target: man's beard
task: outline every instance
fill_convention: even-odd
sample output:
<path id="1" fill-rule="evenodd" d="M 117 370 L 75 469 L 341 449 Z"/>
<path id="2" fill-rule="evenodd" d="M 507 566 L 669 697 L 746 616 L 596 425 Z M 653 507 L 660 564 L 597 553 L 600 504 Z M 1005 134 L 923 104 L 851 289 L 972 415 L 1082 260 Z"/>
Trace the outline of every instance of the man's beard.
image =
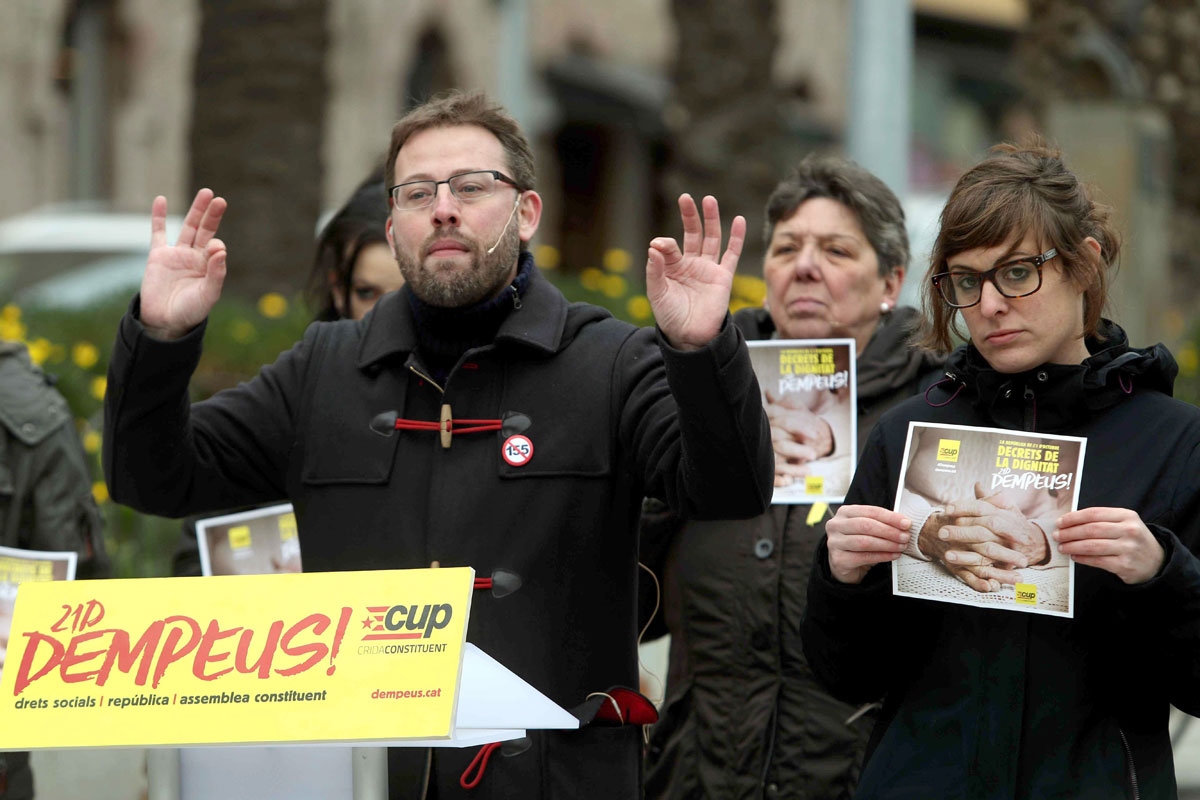
<path id="1" fill-rule="evenodd" d="M 467 307 L 496 296 L 510 281 L 520 250 L 519 230 L 515 227 L 506 228 L 498 244 L 490 254 L 480 249 L 479 245 L 458 238 L 454 240 L 470 247 L 470 265 L 466 270 L 438 271 L 428 269 L 422 261 L 412 259 L 409 254 L 397 252 L 397 262 L 407 284 L 418 299 L 431 306 L 450 308 Z M 421 252 L 425 250 L 427 243 L 422 245 Z M 446 238 L 442 235 L 430 238 Z"/>

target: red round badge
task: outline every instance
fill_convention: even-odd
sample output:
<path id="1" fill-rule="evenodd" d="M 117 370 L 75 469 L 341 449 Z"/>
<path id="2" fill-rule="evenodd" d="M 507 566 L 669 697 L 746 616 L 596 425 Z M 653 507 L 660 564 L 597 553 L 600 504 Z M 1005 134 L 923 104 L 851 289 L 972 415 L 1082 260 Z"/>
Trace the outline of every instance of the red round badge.
<path id="1" fill-rule="evenodd" d="M 531 441 L 527 436 L 517 434 L 509 437 L 502 445 L 502 457 L 509 464 L 513 466 L 523 466 L 530 460 L 533 454 L 533 446 Z"/>

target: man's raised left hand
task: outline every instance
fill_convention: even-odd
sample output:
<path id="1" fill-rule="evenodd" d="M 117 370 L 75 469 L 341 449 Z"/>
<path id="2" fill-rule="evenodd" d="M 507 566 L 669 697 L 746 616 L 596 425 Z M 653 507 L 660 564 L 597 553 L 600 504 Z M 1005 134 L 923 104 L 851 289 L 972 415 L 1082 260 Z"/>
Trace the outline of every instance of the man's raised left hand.
<path id="1" fill-rule="evenodd" d="M 677 349 L 692 350 L 705 346 L 720 330 L 728 309 L 733 277 L 745 238 L 746 222 L 742 216 L 737 216 L 732 223 L 727 247 L 721 256 L 721 225 L 717 200 L 709 195 L 702 199 L 703 222 L 691 196 L 684 193 L 679 199 L 684 236 L 682 253 L 674 238 L 656 237 L 650 244 L 647 266 L 647 293 L 657 324 L 670 344 Z"/>

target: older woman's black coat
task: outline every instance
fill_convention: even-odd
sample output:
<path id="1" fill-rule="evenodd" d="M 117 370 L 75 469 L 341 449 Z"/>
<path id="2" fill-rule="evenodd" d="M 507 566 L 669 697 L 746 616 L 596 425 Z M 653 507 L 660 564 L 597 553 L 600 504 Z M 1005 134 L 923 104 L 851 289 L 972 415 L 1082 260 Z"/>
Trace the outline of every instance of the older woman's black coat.
<path id="1" fill-rule="evenodd" d="M 1028 430 L 1087 437 L 1078 507 L 1123 507 L 1137 511 L 1166 552 L 1166 560 L 1158 575 L 1140 585 L 1126 585 L 1109 572 L 1077 564 L 1074 619 L 1009 612 L 892 596 L 888 564 L 875 566 L 860 585 L 841 585 L 831 577 L 824 541 L 815 557 L 802 636 L 810 665 L 837 696 L 853 701 L 887 695 L 861 777 L 859 797 L 950 800 L 1175 797 L 1175 786 L 1168 726 L 1169 703 L 1192 715 L 1200 714 L 1200 475 L 1200 409 L 1170 398 L 1176 367 L 1166 348 L 1130 349 L 1121 330 L 1107 322 L 1104 341 L 1087 340 L 1092 356 L 1079 365 L 1049 365 L 1019 374 L 998 374 L 968 345 L 955 352 L 946 366 L 947 380 L 926 398 L 917 397 L 886 413 L 867 444 L 847 501 L 892 508 L 909 420 Z"/>
<path id="2" fill-rule="evenodd" d="M 693 516 L 730 516 L 758 514 L 769 500 L 772 464 L 769 434 L 744 344 L 730 323 L 708 347 L 688 354 L 661 348 L 652 329 L 638 329 L 591 305 L 571 304 L 535 271 L 521 303 L 504 321 L 492 345 L 467 351 L 440 390 L 427 378 L 417 355 L 410 307 L 399 293 L 384 298 L 366 320 L 314 324 L 298 344 L 252 381 L 188 408 L 187 383 L 199 353 L 201 332 L 169 344 L 146 337 L 134 312 L 123 320 L 112 360 L 106 404 L 105 468 L 113 498 L 152 513 L 175 516 L 287 496 L 296 507 L 304 568 L 309 571 L 470 565 L 483 577 L 503 568 L 521 576 L 521 589 L 501 599 L 482 592 L 474 599 L 467 638 L 560 705 L 570 708 L 614 685 L 637 686 L 635 645 L 636 521 L 643 495 L 655 495 Z M 494 755 L 473 797 L 629 797 L 639 793 L 640 731 L 627 727 L 537 734 L 519 755 Z M 437 420 L 444 403 L 456 419 L 507 419 L 506 431 L 455 434 L 447 450 L 432 431 L 400 431 L 386 438 L 368 428 L 372 417 L 391 410 L 408 419 Z M 458 779 L 475 751 L 441 750 L 434 756 L 432 781 L 440 798 L 459 796 Z M 519 430 L 533 442 L 533 456 L 525 466 L 510 466 L 500 455 L 505 437 Z"/>
<path id="3" fill-rule="evenodd" d="M 828 510 L 811 519 L 812 505 L 777 505 L 751 520 L 684 521 L 666 512 L 643 514 L 643 561 L 661 577 L 662 610 L 649 636 L 671 633 L 669 673 L 661 719 L 652 732 L 647 758 L 647 796 L 655 798 L 819 798 L 831 800 L 851 797 L 874 715 L 832 698 L 816 680 L 802 652 L 799 630 L 814 547 L 823 536 Z M 906 306 L 883 317 L 873 337 L 856 360 L 859 443 L 886 410 L 923 389 L 937 377 L 942 359 L 907 343 L 918 314 Z M 771 338 L 775 328 L 765 309 L 739 310 L 733 319 L 749 341 Z M 648 614 L 655 595 L 653 583 L 643 578 L 642 613 Z"/>

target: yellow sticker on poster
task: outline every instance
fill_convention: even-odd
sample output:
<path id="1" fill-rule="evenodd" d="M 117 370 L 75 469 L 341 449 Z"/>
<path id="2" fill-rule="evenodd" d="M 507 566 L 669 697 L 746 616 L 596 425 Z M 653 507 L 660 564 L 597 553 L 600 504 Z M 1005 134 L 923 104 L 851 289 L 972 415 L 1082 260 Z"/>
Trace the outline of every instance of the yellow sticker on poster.
<path id="1" fill-rule="evenodd" d="M 0 750 L 208 744 L 374 741 L 447 738 L 451 735 L 474 572 L 469 568 L 36 583 L 21 584 L 0 689 Z"/>

